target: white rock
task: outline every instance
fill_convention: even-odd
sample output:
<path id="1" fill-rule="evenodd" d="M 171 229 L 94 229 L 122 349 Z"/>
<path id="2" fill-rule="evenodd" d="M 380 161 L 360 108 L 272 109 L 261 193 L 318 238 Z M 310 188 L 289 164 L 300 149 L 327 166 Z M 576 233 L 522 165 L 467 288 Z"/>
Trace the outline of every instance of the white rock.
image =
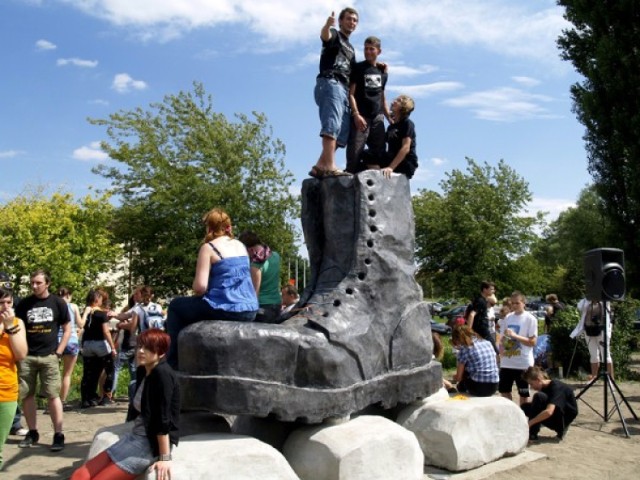
<path id="1" fill-rule="evenodd" d="M 410 406 L 398 415 L 398 423 L 414 433 L 418 439 L 425 458 L 425 463 L 453 471 L 460 471 L 478 467 L 508 455 L 514 455 L 525 449 L 528 439 L 528 422 L 522 410 L 513 402 L 501 397 L 465 397 L 460 395 L 438 402 L 426 403 L 420 407 Z"/>
<path id="2" fill-rule="evenodd" d="M 240 480 L 299 480 L 280 452 L 268 445 L 254 438 L 224 433 L 209 433 L 186 436 L 180 439 L 179 445 L 173 451 L 172 480 L 178 480 Z M 91 458 L 107 448 L 118 440 L 119 436 L 131 430 L 131 424 L 102 428 L 95 435 L 88 457 Z M 138 480 L 156 480 L 156 475 L 146 473 L 138 477 Z"/>
<path id="3" fill-rule="evenodd" d="M 421 480 L 423 476 L 423 456 L 415 435 L 386 418 L 375 416 L 361 416 L 343 423 L 301 428 L 291 433 L 284 445 L 283 452 L 289 463 L 302 480 Z"/>

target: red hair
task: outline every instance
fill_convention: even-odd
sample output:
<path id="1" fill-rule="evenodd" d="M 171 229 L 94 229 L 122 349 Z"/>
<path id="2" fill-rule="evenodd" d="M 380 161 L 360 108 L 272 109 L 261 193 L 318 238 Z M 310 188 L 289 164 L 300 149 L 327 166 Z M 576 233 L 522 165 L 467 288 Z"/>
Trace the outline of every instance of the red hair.
<path id="1" fill-rule="evenodd" d="M 137 338 L 137 343 L 138 347 L 143 347 L 161 356 L 167 353 L 169 349 L 171 341 L 170 336 L 162 330 L 155 328 L 151 328 L 141 333 Z"/>

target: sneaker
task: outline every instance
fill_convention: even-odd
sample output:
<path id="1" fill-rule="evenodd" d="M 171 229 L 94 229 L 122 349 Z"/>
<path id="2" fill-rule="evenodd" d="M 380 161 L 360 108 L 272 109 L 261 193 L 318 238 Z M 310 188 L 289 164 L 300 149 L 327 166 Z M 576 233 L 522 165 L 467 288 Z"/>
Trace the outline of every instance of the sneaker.
<path id="1" fill-rule="evenodd" d="M 537 442 L 539 439 L 538 434 L 533 434 L 533 433 L 529 435 L 529 441 L 532 442 Z"/>
<path id="2" fill-rule="evenodd" d="M 109 406 L 114 404 L 115 403 L 111 397 L 105 395 L 98 403 L 98 405 L 103 406 Z"/>
<path id="3" fill-rule="evenodd" d="M 29 448 L 33 445 L 36 444 L 39 440 L 39 434 L 37 430 L 29 430 L 22 441 L 18 444 L 19 448 Z"/>
<path id="4" fill-rule="evenodd" d="M 569 426 L 566 426 L 563 431 L 557 432 L 556 438 L 561 441 L 564 439 L 569 429 Z"/>
<path id="5" fill-rule="evenodd" d="M 63 450 L 65 446 L 65 439 L 64 434 L 60 433 L 55 433 L 53 438 L 53 442 L 51 448 L 50 446 L 50 451 L 54 452 L 58 452 Z"/>
<path id="6" fill-rule="evenodd" d="M 23 436 L 24 436 L 30 431 L 26 428 L 22 427 L 12 427 L 10 431 L 10 435 Z"/>

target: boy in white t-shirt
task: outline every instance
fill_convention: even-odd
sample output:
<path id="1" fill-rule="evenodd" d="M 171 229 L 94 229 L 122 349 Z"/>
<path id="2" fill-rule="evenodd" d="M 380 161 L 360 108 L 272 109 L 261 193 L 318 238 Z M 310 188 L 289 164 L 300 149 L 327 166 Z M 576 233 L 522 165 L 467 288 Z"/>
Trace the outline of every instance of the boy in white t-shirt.
<path id="1" fill-rule="evenodd" d="M 499 392 L 504 398 L 512 399 L 512 388 L 514 381 L 517 387 L 521 405 L 529 401 L 529 386 L 522 378 L 523 372 L 529 367 L 534 365 L 533 349 L 537 341 L 538 331 L 537 318 L 525 310 L 526 299 L 522 293 L 516 291 L 511 296 L 512 312 L 499 322 L 500 340 L 499 348 L 500 352 Z"/>

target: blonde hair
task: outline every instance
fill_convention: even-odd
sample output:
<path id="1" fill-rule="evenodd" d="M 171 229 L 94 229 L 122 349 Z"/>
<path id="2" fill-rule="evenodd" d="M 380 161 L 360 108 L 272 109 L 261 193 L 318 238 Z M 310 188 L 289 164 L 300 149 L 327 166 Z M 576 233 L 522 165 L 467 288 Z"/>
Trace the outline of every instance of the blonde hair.
<path id="1" fill-rule="evenodd" d="M 406 95 L 400 95 L 394 100 L 399 103 L 399 111 L 403 119 L 409 117 L 411 113 L 415 108 L 415 104 L 414 100 L 410 97 Z"/>
<path id="2" fill-rule="evenodd" d="M 477 334 L 466 324 L 457 325 L 453 328 L 452 335 L 452 341 L 453 345 L 463 345 L 468 347 L 473 346 L 473 338 L 479 338 Z"/>
<path id="3" fill-rule="evenodd" d="M 233 236 L 231 230 L 231 220 L 228 214 L 223 209 L 215 208 L 207 212 L 203 217 L 203 222 L 206 226 L 207 230 L 203 243 L 209 242 L 219 237 L 226 235 L 233 239 Z"/>

